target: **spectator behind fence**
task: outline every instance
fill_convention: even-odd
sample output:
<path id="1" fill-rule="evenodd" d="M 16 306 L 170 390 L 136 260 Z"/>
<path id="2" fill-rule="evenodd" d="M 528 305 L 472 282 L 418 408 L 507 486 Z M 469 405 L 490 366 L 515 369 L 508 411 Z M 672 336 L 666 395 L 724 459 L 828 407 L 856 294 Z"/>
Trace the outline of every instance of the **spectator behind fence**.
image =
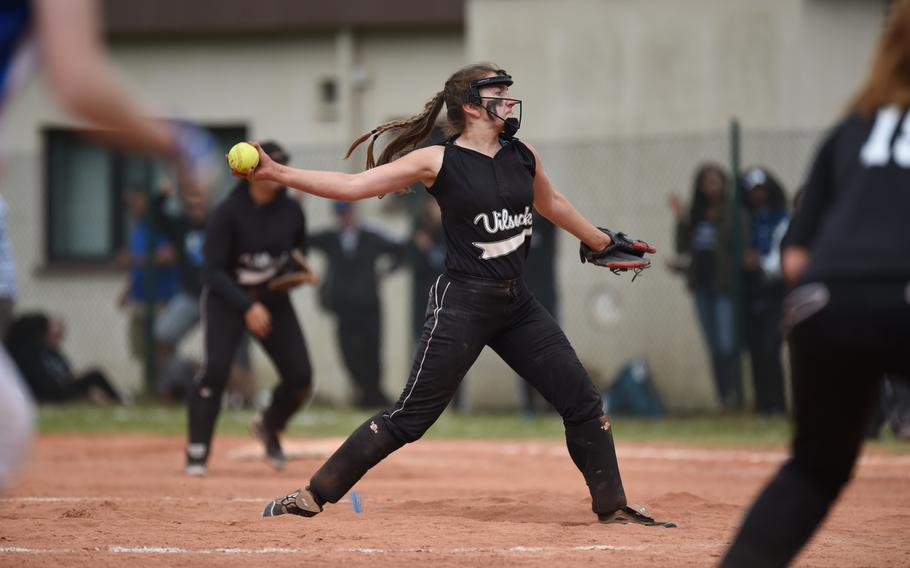
<path id="1" fill-rule="evenodd" d="M 730 186 L 728 176 L 720 165 L 710 162 L 699 165 L 694 176 L 691 200 L 687 208 L 676 194 L 671 194 L 668 201 L 676 219 L 676 257 L 670 261 L 671 269 L 684 274 L 694 300 L 699 323 L 708 348 L 716 395 L 721 408 L 727 408 L 735 404 L 738 357 L 735 352 L 734 335 L 732 227 L 730 211 Z"/>
<path id="2" fill-rule="evenodd" d="M 784 414 L 786 410 L 784 376 L 781 358 L 782 337 L 780 323 L 785 288 L 781 274 L 780 247 L 788 226 L 789 218 L 783 188 L 773 173 L 766 169 L 755 167 L 747 170 L 743 177 L 744 201 L 749 216 L 750 240 L 743 254 L 745 272 L 744 289 L 745 334 L 750 356 L 755 397 L 754 410 L 762 415 Z"/>
<path id="3" fill-rule="evenodd" d="M 17 317 L 10 326 L 5 339 L 6 346 L 37 402 L 61 403 L 89 399 L 101 403 L 112 402 L 121 403 L 122 399 L 102 371 L 95 369 L 79 375 L 75 374 L 69 361 L 62 350 L 62 343 L 65 336 L 65 325 L 63 321 L 40 312 L 30 312 Z"/>
<path id="4" fill-rule="evenodd" d="M 146 353 L 146 337 L 149 326 L 149 308 L 146 296 L 146 287 L 148 275 L 146 268 L 149 236 L 148 225 L 148 197 L 144 188 L 140 186 L 128 187 L 124 199 L 130 218 L 130 228 L 128 248 L 117 254 L 117 265 L 128 270 L 128 275 L 125 285 L 118 298 L 118 306 L 127 311 L 129 320 L 128 336 L 131 356 L 141 363 L 145 361 Z M 157 233 L 153 253 L 154 282 L 155 286 L 152 301 L 156 314 L 159 307 L 163 307 L 177 293 L 177 270 L 175 264 L 175 250 L 165 234 Z M 155 385 L 145 385 L 150 388 Z"/>
<path id="5" fill-rule="evenodd" d="M 334 314 L 337 320 L 337 338 L 344 363 L 359 392 L 355 405 L 365 408 L 385 407 L 392 404 L 381 390 L 382 367 L 381 363 L 382 329 L 379 287 L 382 276 L 398 268 L 403 262 L 406 249 L 404 245 L 376 230 L 364 226 L 357 217 L 354 204 L 338 200 L 334 206 L 338 228 L 312 234 L 309 241 L 312 248 L 324 252 L 327 260 L 326 276 L 320 290 L 320 300 L 322 307 Z M 379 261 L 385 257 L 389 264 L 380 268 Z"/>

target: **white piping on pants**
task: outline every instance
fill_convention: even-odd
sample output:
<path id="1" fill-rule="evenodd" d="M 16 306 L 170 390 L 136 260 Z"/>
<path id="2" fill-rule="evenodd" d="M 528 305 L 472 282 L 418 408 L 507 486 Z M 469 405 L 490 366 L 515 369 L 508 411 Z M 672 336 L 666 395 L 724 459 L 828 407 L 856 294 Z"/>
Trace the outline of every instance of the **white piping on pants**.
<path id="1" fill-rule="evenodd" d="M 428 339 L 423 356 L 410 391 L 403 401 L 401 407 L 392 412 L 389 416 L 390 419 L 397 413 L 404 409 L 407 402 L 414 390 L 419 379 L 433 335 L 438 324 L 438 317 L 441 310 L 443 301 L 451 282 L 448 282 L 444 290 L 441 301 L 438 296 L 438 285 L 441 275 L 440 275 L 433 287 L 434 295 L 434 299 L 436 306 L 434 310 L 434 324 Z"/>

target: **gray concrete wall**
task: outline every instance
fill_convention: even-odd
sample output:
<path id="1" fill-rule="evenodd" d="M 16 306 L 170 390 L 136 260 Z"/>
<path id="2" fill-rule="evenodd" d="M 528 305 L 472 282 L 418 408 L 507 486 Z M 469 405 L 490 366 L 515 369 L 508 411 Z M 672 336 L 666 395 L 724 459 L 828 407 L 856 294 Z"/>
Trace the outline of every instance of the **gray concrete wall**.
<path id="1" fill-rule="evenodd" d="M 511 94 L 523 100 L 522 138 L 537 146 L 550 179 L 594 222 L 650 239 L 660 248 L 654 267 L 634 283 L 577 264 L 577 242 L 562 234 L 559 271 L 564 301 L 563 324 L 585 365 L 604 385 L 631 356 L 646 355 L 668 405 L 678 409 L 713 406 L 712 382 L 690 299 L 681 279 L 664 270 L 663 259 L 673 250 L 672 218 L 665 201 L 672 191 L 688 197 L 691 174 L 698 162 L 708 159 L 729 164 L 727 132 L 731 117 L 738 117 L 745 132 L 742 149 L 744 165 L 761 162 L 778 173 L 792 193 L 800 183 L 818 133 L 836 119 L 863 77 L 884 17 L 883 2 L 825 0 L 471 0 L 466 21 L 468 59 L 492 61 L 508 70 L 516 80 Z M 487 352 L 471 374 L 476 399 L 487 402 L 515 400 L 510 372 Z"/>
<path id="2" fill-rule="evenodd" d="M 697 132 L 724 129 L 729 119 L 737 115 L 748 128 L 822 128 L 834 119 L 862 78 L 882 24 L 883 2 L 855 0 L 592 0 L 474 0 L 468 3 L 467 48 L 469 60 L 493 60 L 518 78 L 513 93 L 526 100 L 527 124 L 522 127 L 525 136 L 535 140 L 584 140 L 608 137 Z"/>
<path id="3" fill-rule="evenodd" d="M 294 156 L 293 164 L 307 168 L 348 169 L 363 167 L 360 155 L 342 163 L 342 154 L 356 134 L 390 118 L 415 114 L 438 89 L 447 71 L 463 64 L 463 41 L 459 31 L 401 35 L 389 32 L 357 33 L 341 31 L 307 36 L 229 40 L 119 41 L 112 45 L 113 58 L 127 82 L 163 116 L 187 117 L 205 123 L 246 123 L 253 138 L 273 138 L 285 144 Z M 49 274 L 44 270 L 44 193 L 40 133 L 44 126 L 75 126 L 49 96 L 44 75 L 38 69 L 25 84 L 8 109 L 4 141 L 5 165 L 0 190 L 11 206 L 10 232 L 18 267 L 21 309 L 45 308 L 64 317 L 70 324 L 66 347 L 77 368 L 97 364 L 108 370 L 116 381 L 130 388 L 139 388 L 141 367 L 127 358 L 126 317 L 114 304 L 125 276 L 106 273 L 73 272 Z M 299 290 L 295 296 L 314 357 L 319 394 L 328 400 L 343 401 L 349 396 L 350 386 L 335 349 L 333 322 L 316 307 L 313 290 Z M 410 365 L 410 338 L 401 332 L 407 314 L 410 282 L 403 270 L 388 279 L 383 295 L 386 300 L 386 373 L 389 392 L 398 394 Z M 337 120 L 322 120 L 317 97 L 319 80 L 336 76 L 342 87 Z M 361 204 L 364 216 L 373 217 L 403 238 L 409 226 L 403 216 L 382 217 L 378 199 Z M 311 228 L 329 227 L 333 218 L 328 202 L 314 198 L 305 201 Z M 271 366 L 259 348 L 255 349 L 257 372 L 267 383 L 276 380 Z M 185 348 L 192 354 L 201 353 L 201 333 L 191 335 Z M 313 263 L 320 268 L 324 261 L 316 257 Z"/>

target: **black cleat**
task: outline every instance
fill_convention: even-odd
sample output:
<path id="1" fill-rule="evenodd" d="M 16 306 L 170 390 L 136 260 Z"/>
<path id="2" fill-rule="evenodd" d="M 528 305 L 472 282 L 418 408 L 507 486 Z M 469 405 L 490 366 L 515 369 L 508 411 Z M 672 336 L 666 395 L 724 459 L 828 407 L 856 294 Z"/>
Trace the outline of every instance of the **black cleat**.
<path id="1" fill-rule="evenodd" d="M 265 507 L 262 512 L 262 517 L 271 517 L 286 514 L 292 514 L 307 517 L 312 517 L 322 511 L 322 507 L 319 505 L 309 489 L 299 489 L 284 497 L 272 500 Z"/>
<path id="2" fill-rule="evenodd" d="M 657 521 L 646 514 L 647 510 L 643 507 L 634 508 L 629 506 L 624 507 L 611 513 L 603 514 L 598 514 L 598 519 L 600 523 L 609 524 L 638 524 L 646 526 L 661 526 L 667 528 L 677 528 L 676 524 L 672 522 Z"/>
<path id="3" fill-rule="evenodd" d="M 253 434 L 263 444 L 267 461 L 276 469 L 280 470 L 284 468 L 287 462 L 286 456 L 283 451 L 278 437 L 278 433 L 267 429 L 263 421 L 263 417 L 260 413 L 254 419 L 250 427 Z"/>

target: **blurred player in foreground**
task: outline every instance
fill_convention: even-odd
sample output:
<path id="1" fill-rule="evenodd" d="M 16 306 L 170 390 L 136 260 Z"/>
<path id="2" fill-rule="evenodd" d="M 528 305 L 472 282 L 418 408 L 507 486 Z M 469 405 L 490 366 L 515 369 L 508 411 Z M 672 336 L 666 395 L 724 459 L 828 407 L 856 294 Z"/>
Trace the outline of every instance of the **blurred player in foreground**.
<path id="1" fill-rule="evenodd" d="M 562 414 L 569 453 L 589 486 L 593 510 L 601 522 L 665 525 L 628 506 L 618 467 L 611 428 L 599 394 L 559 325 L 527 288 L 522 279 L 532 228 L 532 208 L 581 240 L 582 260 L 616 269 L 640 270 L 650 264 L 642 255 L 655 250 L 641 241 L 631 241 L 590 224 L 550 183 L 535 150 L 514 137 L 520 125 L 520 100 L 510 97 L 511 76 L 491 64 L 478 64 L 456 71 L 420 114 L 405 121 L 384 124 L 355 141 L 348 153 L 370 137 L 366 171 L 358 174 L 302 170 L 276 164 L 263 152 L 251 179 L 271 180 L 324 198 L 351 201 L 395 192 L 421 181 L 440 205 L 447 244 L 446 272 L 438 276 L 429 294 L 426 319 L 409 378 L 396 405 L 365 420 L 313 476 L 308 486 L 268 503 L 262 516 L 291 514 L 314 516 L 326 502 L 337 503 L 372 467 L 405 444 L 419 439 L 444 411 L 464 376 L 487 344 L 531 384 Z M 399 154 L 413 149 L 430 134 L 444 103 L 452 136 L 445 143 L 417 149 L 395 160 Z M 397 131 L 373 168 L 373 142 L 385 131 Z M 641 254 L 612 254 L 626 250 Z"/>
<path id="2" fill-rule="evenodd" d="M 0 109 L 5 109 L 13 90 L 37 55 L 45 67 L 53 93 L 67 111 L 103 133 L 102 141 L 126 150 L 148 152 L 173 159 L 179 164 L 184 183 L 206 183 L 214 172 L 210 167 L 215 154 L 210 138 L 203 132 L 185 125 L 173 124 L 149 118 L 150 114 L 123 86 L 109 63 L 103 43 L 98 3 L 94 0 L 7 0 L 0 3 Z M 20 377 L 4 352 L 0 354 L 0 490 L 7 488 L 24 460 L 33 431 L 34 409 L 23 391 Z"/>
<path id="3" fill-rule="evenodd" d="M 872 64 L 870 76 L 850 106 L 847 116 L 828 134 L 811 168 L 801 210 L 796 214 L 783 256 L 784 276 L 791 285 L 798 284 L 785 301 L 784 324 L 789 330 L 794 383 L 795 431 L 792 454 L 749 511 L 740 530 L 722 563 L 723 567 L 786 566 L 812 536 L 849 479 L 862 443 L 865 425 L 884 374 L 910 376 L 907 342 L 910 332 L 910 236 L 906 225 L 910 210 L 910 0 L 894 3 L 891 16 Z"/>

